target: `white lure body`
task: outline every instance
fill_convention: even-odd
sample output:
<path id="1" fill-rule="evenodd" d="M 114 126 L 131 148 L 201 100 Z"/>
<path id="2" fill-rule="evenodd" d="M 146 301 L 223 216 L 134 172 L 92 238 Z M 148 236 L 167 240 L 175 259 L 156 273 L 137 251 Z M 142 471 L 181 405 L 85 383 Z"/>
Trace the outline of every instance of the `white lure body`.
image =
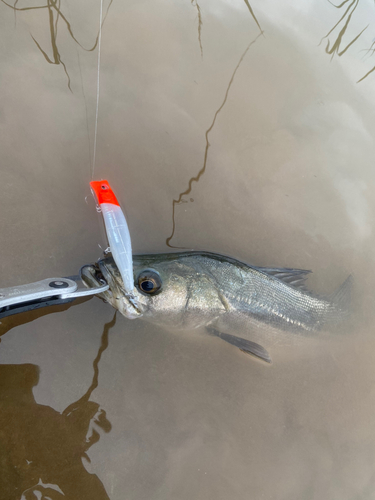
<path id="1" fill-rule="evenodd" d="M 110 203 L 103 203 L 100 205 L 102 212 L 108 240 L 111 252 L 123 280 L 125 291 L 131 293 L 134 287 L 133 266 L 131 242 L 128 226 L 123 212 L 120 206 L 114 205 Z"/>
<path id="2" fill-rule="evenodd" d="M 132 252 L 130 235 L 126 219 L 117 199 L 112 190 L 107 180 L 93 181 L 90 184 L 102 212 L 111 253 L 121 275 L 124 285 L 124 290 L 128 295 L 133 295 L 134 284 Z"/>

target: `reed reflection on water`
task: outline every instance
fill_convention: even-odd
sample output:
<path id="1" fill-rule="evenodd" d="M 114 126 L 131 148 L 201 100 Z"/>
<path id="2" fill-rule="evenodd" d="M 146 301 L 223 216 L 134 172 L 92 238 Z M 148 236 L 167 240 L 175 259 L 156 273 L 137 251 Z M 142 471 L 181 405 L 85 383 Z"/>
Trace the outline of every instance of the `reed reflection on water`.
<path id="1" fill-rule="evenodd" d="M 97 34 L 95 42 L 91 48 L 85 48 L 82 44 L 76 37 L 72 29 L 71 23 L 63 12 L 62 9 L 61 0 L 47 0 L 46 4 L 34 6 L 26 6 L 22 7 L 18 6 L 19 0 L 15 1 L 14 6 L 3 0 L 1 0 L 2 3 L 15 11 L 15 20 L 17 12 L 34 11 L 41 11 L 42 15 L 46 9 L 48 13 L 48 22 L 52 55 L 48 55 L 49 50 L 45 50 L 35 37 L 31 34 L 32 39 L 45 59 L 49 64 L 62 66 L 66 75 L 68 88 L 72 93 L 71 83 L 71 79 L 66 65 L 59 51 L 57 37 L 59 24 L 63 22 L 72 40 L 82 49 L 87 52 L 92 52 L 97 48 L 99 39 L 99 33 Z M 104 15 L 102 25 L 104 23 L 113 0 L 109 0 L 109 2 Z M 66 5 L 69 11 L 69 4 Z"/>

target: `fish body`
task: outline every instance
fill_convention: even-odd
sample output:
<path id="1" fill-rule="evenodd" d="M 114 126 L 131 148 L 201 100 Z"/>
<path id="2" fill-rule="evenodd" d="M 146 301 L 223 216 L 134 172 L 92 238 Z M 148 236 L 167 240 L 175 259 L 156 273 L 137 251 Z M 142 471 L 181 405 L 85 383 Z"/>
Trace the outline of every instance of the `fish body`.
<path id="1" fill-rule="evenodd" d="M 318 331 L 325 325 L 341 321 L 347 314 L 350 300 L 351 276 L 347 279 L 334 295 L 323 297 L 319 297 L 306 290 L 304 283 L 310 271 L 294 269 L 255 267 L 225 256 L 203 252 L 182 252 L 178 253 L 133 256 L 133 267 L 135 287 L 133 292 L 137 303 L 137 312 L 126 297 L 122 278 L 112 257 L 108 256 L 98 262 L 94 270 L 82 274 L 84 281 L 90 286 L 95 286 L 90 281 L 98 271 L 102 274 L 110 286 L 110 290 L 101 296 L 128 318 L 141 317 L 155 324 L 179 330 L 189 330 L 205 326 L 214 334 L 242 349 L 245 344 L 237 345 L 235 339 L 247 341 L 227 333 L 229 331 L 242 332 L 254 330 L 254 327 L 265 327 L 274 331 L 284 331 L 308 334 Z M 258 356 L 268 361 L 265 350 L 264 356 Z M 254 354 L 254 348 L 247 351 Z"/>

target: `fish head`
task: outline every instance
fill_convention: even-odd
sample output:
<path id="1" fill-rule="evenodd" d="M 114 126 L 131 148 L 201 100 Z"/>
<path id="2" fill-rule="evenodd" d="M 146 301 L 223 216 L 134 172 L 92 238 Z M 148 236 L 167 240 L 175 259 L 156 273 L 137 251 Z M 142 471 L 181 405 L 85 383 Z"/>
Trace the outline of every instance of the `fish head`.
<path id="1" fill-rule="evenodd" d="M 199 256 L 185 258 L 176 254 L 158 254 L 154 255 L 133 255 L 133 269 L 135 286 L 131 297 L 125 293 L 121 276 L 112 257 L 106 256 L 97 263 L 97 267 L 109 286 L 110 290 L 100 295 L 127 318 L 132 319 L 142 316 L 153 323 L 165 326 L 172 326 L 176 329 L 195 328 L 205 325 L 225 310 L 218 289 L 199 264 Z"/>
<path id="2" fill-rule="evenodd" d="M 118 268 L 113 258 L 109 256 L 99 260 L 96 264 L 83 266 L 80 271 L 81 279 L 88 288 L 96 288 L 104 283 L 110 285 L 108 290 L 97 295 L 118 310 L 121 314 L 129 319 L 136 319 L 142 316 L 144 308 L 142 298 L 135 288 L 131 293 L 125 291 L 123 280 Z"/>

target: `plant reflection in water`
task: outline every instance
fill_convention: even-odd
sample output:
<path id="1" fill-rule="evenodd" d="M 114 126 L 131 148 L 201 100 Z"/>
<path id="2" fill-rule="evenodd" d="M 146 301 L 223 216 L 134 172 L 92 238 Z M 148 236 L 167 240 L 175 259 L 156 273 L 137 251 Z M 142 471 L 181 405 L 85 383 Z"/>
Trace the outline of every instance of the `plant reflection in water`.
<path id="1" fill-rule="evenodd" d="M 58 28 L 60 22 L 63 21 L 70 36 L 79 47 L 88 52 L 94 51 L 97 46 L 99 38 L 99 32 L 97 35 L 94 45 L 90 48 L 85 48 L 77 39 L 67 18 L 62 11 L 61 4 L 61 0 L 47 0 L 47 4 L 29 7 L 16 7 L 20 0 L 18 0 L 12 5 L 4 0 L 1 0 L 1 2 L 16 12 L 39 10 L 44 11 L 46 8 L 48 12 L 48 19 L 52 56 L 48 55 L 47 51 L 43 49 L 41 45 L 33 35 L 31 36 L 36 45 L 46 60 L 50 64 L 57 65 L 61 64 L 68 79 L 68 86 L 71 91 L 71 80 L 66 66 L 61 57 L 57 42 Z M 102 24 L 104 23 L 113 0 L 110 0 L 104 16 Z"/>

